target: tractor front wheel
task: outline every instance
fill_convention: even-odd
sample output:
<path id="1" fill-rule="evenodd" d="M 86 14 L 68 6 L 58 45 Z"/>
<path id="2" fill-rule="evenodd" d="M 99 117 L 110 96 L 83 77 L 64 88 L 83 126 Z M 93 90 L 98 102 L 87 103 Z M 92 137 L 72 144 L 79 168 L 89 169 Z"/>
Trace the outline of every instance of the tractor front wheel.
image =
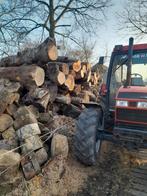
<path id="1" fill-rule="evenodd" d="M 78 160 L 84 164 L 87 165 L 95 165 L 98 154 L 100 150 L 101 145 L 101 141 L 98 138 L 98 128 L 101 126 L 102 122 L 102 112 L 100 108 L 86 108 L 80 115 L 76 125 L 76 130 L 74 146 L 75 148 L 75 154 Z"/>

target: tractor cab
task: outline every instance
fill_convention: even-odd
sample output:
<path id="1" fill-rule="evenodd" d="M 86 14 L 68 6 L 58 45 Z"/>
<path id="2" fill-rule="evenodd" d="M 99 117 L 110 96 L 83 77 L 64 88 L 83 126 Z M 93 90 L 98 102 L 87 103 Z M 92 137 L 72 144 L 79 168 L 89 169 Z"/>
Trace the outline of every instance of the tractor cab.
<path id="1" fill-rule="evenodd" d="M 135 141 L 139 142 L 139 144 L 147 146 L 147 44 L 143 44 L 133 45 L 133 40 L 131 37 L 129 46 L 115 46 L 112 54 L 108 72 L 107 83 L 107 93 L 106 98 L 107 106 L 110 112 L 114 119 L 110 118 L 114 123 L 113 132 L 115 136 L 128 140 Z"/>

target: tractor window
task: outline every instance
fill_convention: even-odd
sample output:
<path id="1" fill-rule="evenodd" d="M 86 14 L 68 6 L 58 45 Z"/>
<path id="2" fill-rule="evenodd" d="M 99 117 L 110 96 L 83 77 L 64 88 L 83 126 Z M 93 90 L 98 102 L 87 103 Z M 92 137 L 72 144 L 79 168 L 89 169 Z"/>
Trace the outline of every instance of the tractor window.
<path id="1" fill-rule="evenodd" d="M 111 78 L 110 89 L 110 106 L 113 106 L 110 108 L 114 108 L 115 106 L 115 99 L 117 90 L 123 85 L 126 79 L 127 71 L 127 66 L 125 64 L 121 65 L 119 64 L 115 64 L 117 65 L 113 66 L 112 74 Z"/>

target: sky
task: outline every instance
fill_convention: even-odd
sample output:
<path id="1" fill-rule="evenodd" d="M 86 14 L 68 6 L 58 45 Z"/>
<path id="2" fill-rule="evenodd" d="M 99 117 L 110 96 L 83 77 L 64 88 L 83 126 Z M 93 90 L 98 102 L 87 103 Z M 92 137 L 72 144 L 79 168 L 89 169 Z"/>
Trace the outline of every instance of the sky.
<path id="1" fill-rule="evenodd" d="M 102 56 L 106 54 L 106 49 L 108 52 L 108 56 L 110 56 L 113 49 L 115 45 L 128 45 L 129 37 L 132 35 L 127 35 L 127 33 L 118 32 L 118 21 L 116 16 L 116 12 L 120 13 L 122 9 L 127 1 L 128 0 L 112 0 L 113 6 L 108 9 L 107 12 L 107 17 L 106 21 L 103 26 L 104 27 L 98 26 L 98 31 L 99 31 L 98 35 L 99 35 L 96 42 L 96 45 L 94 53 L 94 58 L 97 59 L 100 57 L 98 56 Z M 139 43 L 147 43 L 147 38 L 146 40 L 145 38 L 141 40 L 137 39 L 134 40 L 134 43 L 138 44 Z"/>

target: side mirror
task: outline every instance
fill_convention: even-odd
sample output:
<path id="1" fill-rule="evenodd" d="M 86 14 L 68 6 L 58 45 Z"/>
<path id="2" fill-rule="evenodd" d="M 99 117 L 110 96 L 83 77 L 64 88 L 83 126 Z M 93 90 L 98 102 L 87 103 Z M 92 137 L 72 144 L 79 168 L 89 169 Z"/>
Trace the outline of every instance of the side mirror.
<path id="1" fill-rule="evenodd" d="M 101 83 L 103 84 L 101 85 L 99 94 L 102 96 L 105 96 L 107 92 L 107 88 L 105 83 Z"/>

